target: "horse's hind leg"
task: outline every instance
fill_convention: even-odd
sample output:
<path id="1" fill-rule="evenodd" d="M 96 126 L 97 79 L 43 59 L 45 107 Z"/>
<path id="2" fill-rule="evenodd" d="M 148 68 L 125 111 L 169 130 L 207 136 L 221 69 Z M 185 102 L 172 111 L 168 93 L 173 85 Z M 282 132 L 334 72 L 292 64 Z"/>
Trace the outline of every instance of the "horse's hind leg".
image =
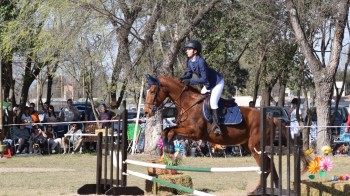
<path id="1" fill-rule="evenodd" d="M 249 148 L 251 152 L 252 157 L 253 157 L 260 168 L 262 167 L 260 163 L 260 157 L 258 153 L 255 151 L 258 149 L 254 149 L 254 146 L 253 148 L 249 146 Z M 252 192 L 248 193 L 248 195 L 259 195 L 262 187 L 261 186 L 261 179 L 260 177 L 258 185 L 256 187 Z"/>
<path id="2" fill-rule="evenodd" d="M 267 156 L 266 157 L 266 170 L 264 176 L 265 180 L 267 178 L 271 171 L 272 171 L 272 173 L 273 181 L 277 189 L 279 182 L 278 175 L 274 165 L 273 163 L 271 168 L 271 158 Z M 251 149 L 251 154 L 261 169 L 262 171 L 262 164 L 261 166 L 260 156 L 257 151 L 260 148 L 254 148 L 256 147 L 249 146 L 250 151 Z M 260 194 L 261 188 L 262 190 L 262 186 L 261 177 L 257 186 L 254 191 L 253 191 L 248 194 L 257 195 L 255 194 Z"/>

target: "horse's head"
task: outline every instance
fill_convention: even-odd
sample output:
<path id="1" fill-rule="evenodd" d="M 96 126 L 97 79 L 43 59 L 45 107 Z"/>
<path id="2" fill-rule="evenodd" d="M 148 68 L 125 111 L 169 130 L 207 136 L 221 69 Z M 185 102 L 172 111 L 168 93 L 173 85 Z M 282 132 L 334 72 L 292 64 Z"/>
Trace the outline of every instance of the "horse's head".
<path id="1" fill-rule="evenodd" d="M 145 102 L 144 111 L 145 116 L 153 116 L 158 108 L 168 96 L 168 92 L 167 94 L 161 87 L 161 84 L 158 78 L 154 78 L 148 74 L 147 73 L 146 77 L 148 85 L 147 88 L 147 93 Z"/>

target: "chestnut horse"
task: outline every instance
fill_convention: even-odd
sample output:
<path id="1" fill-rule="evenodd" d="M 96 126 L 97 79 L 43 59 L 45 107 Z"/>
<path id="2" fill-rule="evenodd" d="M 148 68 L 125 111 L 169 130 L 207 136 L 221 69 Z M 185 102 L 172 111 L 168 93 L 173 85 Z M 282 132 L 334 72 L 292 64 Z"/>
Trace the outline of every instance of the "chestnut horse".
<path id="1" fill-rule="evenodd" d="M 180 135 L 195 140 L 204 140 L 215 144 L 228 145 L 233 145 L 244 144 L 248 149 L 258 165 L 261 167 L 260 162 L 260 157 L 258 153 L 260 149 L 260 110 L 249 107 L 240 107 L 243 120 L 240 124 L 234 125 L 219 125 L 223 135 L 216 136 L 213 130 L 214 126 L 204 118 L 202 111 L 202 108 L 204 97 L 199 91 L 191 86 L 184 85 L 179 79 L 173 77 L 163 76 L 156 78 L 146 74 L 148 85 L 149 83 L 144 109 L 145 116 L 151 116 L 155 114 L 155 111 L 162 108 L 165 99 L 168 98 L 175 104 L 177 111 L 177 126 L 165 129 L 163 132 L 163 139 L 167 137 L 169 141 L 174 135 Z M 278 176 L 274 164 L 271 169 L 269 165 L 270 161 L 268 157 L 268 173 L 273 172 L 275 186 L 278 186 Z M 267 126 L 266 138 L 269 138 L 270 132 L 270 126 Z M 261 182 L 260 182 L 255 190 L 261 189 Z M 274 123 L 277 128 L 277 121 L 275 118 Z M 271 143 L 268 139 L 267 144 Z"/>

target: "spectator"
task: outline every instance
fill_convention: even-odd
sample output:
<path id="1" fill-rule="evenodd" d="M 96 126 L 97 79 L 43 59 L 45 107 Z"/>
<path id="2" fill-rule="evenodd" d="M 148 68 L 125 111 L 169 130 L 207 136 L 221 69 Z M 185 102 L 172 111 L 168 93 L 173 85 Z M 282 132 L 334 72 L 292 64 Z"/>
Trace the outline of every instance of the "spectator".
<path id="1" fill-rule="evenodd" d="M 73 106 L 73 102 L 72 99 L 68 99 L 67 102 L 67 106 L 62 109 L 59 115 L 60 120 L 64 122 L 69 122 L 75 121 L 79 120 L 80 116 L 80 113 L 77 108 Z M 66 134 L 66 130 L 68 130 L 68 124 L 66 123 L 63 127 Z"/>
<path id="2" fill-rule="evenodd" d="M 13 123 L 16 124 L 20 124 L 21 122 L 20 110 L 19 107 L 15 106 L 13 109 Z"/>
<path id="3" fill-rule="evenodd" d="M 344 131 L 348 133 L 350 128 L 350 115 L 349 113 L 346 124 L 347 128 L 346 126 L 346 131 Z"/>
<path id="4" fill-rule="evenodd" d="M 110 111 L 114 112 L 118 117 L 121 113 L 121 112 L 118 108 L 117 110 L 117 105 L 115 101 L 112 101 L 111 103 L 111 107 Z"/>
<path id="5" fill-rule="evenodd" d="M 253 101 L 252 101 L 249 102 L 249 107 L 253 107 L 254 109 L 255 105 Z"/>
<path id="6" fill-rule="evenodd" d="M 64 136 L 62 139 L 63 153 L 64 154 L 68 153 L 67 152 L 67 144 L 69 141 L 72 145 L 73 143 L 73 150 L 72 154 L 76 154 L 74 153 L 77 152 L 78 149 L 80 149 L 82 142 L 82 135 L 81 137 L 82 132 L 81 129 L 79 129 L 76 123 L 73 123 L 71 126 L 71 127 L 67 134 L 74 134 L 70 136 Z M 69 139 L 67 138 L 69 137 Z"/>
<path id="7" fill-rule="evenodd" d="M 20 128 L 15 129 L 12 137 L 14 138 L 12 139 L 18 139 L 18 142 L 19 146 L 17 148 L 16 154 L 18 154 L 22 152 L 23 151 L 24 153 L 24 149 L 23 148 L 25 144 L 30 144 L 28 145 L 29 149 L 26 149 L 30 152 L 32 151 L 31 146 L 32 146 L 30 141 L 29 143 L 30 135 L 24 124 L 22 124 L 18 127 Z"/>
<path id="8" fill-rule="evenodd" d="M 43 110 L 39 113 L 43 114 L 47 114 L 49 111 L 49 106 L 50 106 L 48 102 L 44 102 L 43 106 Z"/>
<path id="9" fill-rule="evenodd" d="M 291 119 L 290 128 L 291 138 L 294 139 L 294 135 L 297 134 L 299 134 L 299 120 L 297 118 L 297 106 L 299 102 L 300 101 L 296 98 L 293 98 L 291 102 L 292 111 L 291 112 L 291 116 L 290 121 Z M 299 114 L 301 113 L 299 110 Z"/>
<path id="10" fill-rule="evenodd" d="M 34 153 L 41 153 L 41 151 L 44 147 L 45 142 L 45 138 L 42 130 L 38 125 L 34 125 L 33 127 L 34 131 L 31 135 L 31 141 L 32 139 Z M 32 153 L 31 150 L 30 153 Z"/>
<path id="11" fill-rule="evenodd" d="M 48 111 L 49 112 L 45 113 L 44 120 L 44 122 L 50 123 L 54 123 L 58 122 L 58 119 L 55 113 L 54 107 L 51 105 L 49 106 L 48 107 Z M 52 124 L 52 128 L 54 131 L 57 130 L 57 124 Z"/>
<path id="12" fill-rule="evenodd" d="M 22 123 L 26 123 L 26 127 L 28 130 L 30 134 L 32 131 L 32 125 L 30 125 L 34 122 L 31 115 L 30 116 L 30 112 L 29 107 L 26 106 L 24 109 L 24 111 L 21 117 L 21 121 Z"/>
<path id="13" fill-rule="evenodd" d="M 34 123 L 39 123 L 40 121 L 38 113 L 35 109 L 35 103 L 30 103 L 30 108 L 29 106 L 30 114 Z"/>
<path id="14" fill-rule="evenodd" d="M 60 138 L 56 138 L 54 133 L 52 125 L 48 124 L 47 126 L 46 124 L 45 131 L 44 130 L 43 135 L 46 140 L 46 141 L 50 147 L 51 148 L 47 150 L 50 150 L 51 149 L 53 154 L 57 152 L 56 151 L 55 149 L 58 144 L 61 143 L 61 139 Z"/>
<path id="15" fill-rule="evenodd" d="M 103 121 L 106 120 L 111 120 L 115 115 L 115 113 L 108 110 L 107 109 L 106 105 L 104 104 L 102 104 L 101 107 L 101 111 L 99 115 L 99 120 Z M 111 128 L 111 122 L 103 122 L 101 126 L 101 128 Z"/>

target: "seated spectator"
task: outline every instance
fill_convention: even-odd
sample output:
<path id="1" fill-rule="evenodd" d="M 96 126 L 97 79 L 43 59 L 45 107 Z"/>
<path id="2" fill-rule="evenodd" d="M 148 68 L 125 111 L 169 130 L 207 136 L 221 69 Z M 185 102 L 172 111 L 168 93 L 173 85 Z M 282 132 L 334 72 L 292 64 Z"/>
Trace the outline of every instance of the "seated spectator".
<path id="1" fill-rule="evenodd" d="M 40 121 L 38 112 L 35 110 L 35 103 L 30 103 L 30 108 L 29 106 L 30 114 L 34 122 L 35 123 L 39 123 Z"/>
<path id="2" fill-rule="evenodd" d="M 31 139 L 33 143 L 33 147 L 34 153 L 41 153 L 41 151 L 44 147 L 45 141 L 46 140 L 43 133 L 45 132 L 37 125 L 34 125 L 33 127 L 34 131 L 31 135 Z"/>
<path id="3" fill-rule="evenodd" d="M 82 142 L 82 133 L 81 129 L 79 129 L 76 123 L 72 123 L 74 124 L 71 124 L 71 127 L 67 134 L 72 134 L 74 135 L 66 136 L 65 136 L 62 138 L 63 154 L 66 154 L 67 152 L 67 146 L 68 142 L 72 143 L 73 145 L 73 150 L 72 154 L 74 154 L 80 149 Z"/>
<path id="4" fill-rule="evenodd" d="M 24 111 L 21 117 L 21 122 L 26 124 L 26 130 L 27 128 L 30 134 L 32 131 L 32 123 L 34 122 L 31 115 L 30 116 L 30 111 L 29 107 L 26 106 L 24 109 Z"/>
<path id="5" fill-rule="evenodd" d="M 27 129 L 26 129 L 24 124 L 22 124 L 18 127 L 20 128 L 15 129 L 12 136 L 13 138 L 11 139 L 18 139 L 18 143 L 19 145 L 17 149 L 16 154 L 18 154 L 22 152 L 22 151 L 25 152 L 23 148 L 25 144 L 30 144 L 28 145 L 29 149 L 26 149 L 30 152 L 32 151 L 31 146 L 32 146 L 30 140 L 30 135 Z"/>
<path id="6" fill-rule="evenodd" d="M 50 147 L 50 149 L 47 150 L 50 150 L 51 149 L 51 151 L 53 154 L 57 152 L 56 151 L 55 149 L 57 145 L 61 143 L 61 139 L 60 138 L 56 138 L 53 129 L 52 125 L 48 124 L 47 126 L 46 124 L 45 130 L 43 134 L 44 138 L 46 138 L 46 143 L 47 141 Z"/>

